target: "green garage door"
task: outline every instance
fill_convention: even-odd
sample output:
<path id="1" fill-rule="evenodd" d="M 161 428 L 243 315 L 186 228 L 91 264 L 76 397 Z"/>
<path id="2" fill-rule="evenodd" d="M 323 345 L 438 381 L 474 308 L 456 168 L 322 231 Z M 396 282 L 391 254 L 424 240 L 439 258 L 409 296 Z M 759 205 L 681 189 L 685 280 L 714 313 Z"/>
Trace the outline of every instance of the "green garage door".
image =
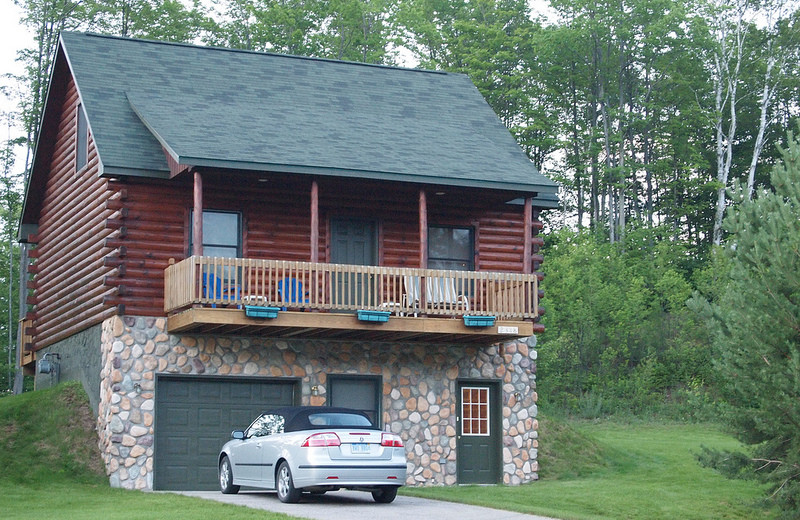
<path id="1" fill-rule="evenodd" d="M 296 404 L 297 381 L 262 378 L 185 376 L 159 375 L 156 382 L 155 409 L 155 435 L 154 488 L 160 490 L 218 490 L 217 471 L 217 456 L 222 445 L 229 439 L 232 430 L 245 428 L 260 413 L 272 407 Z"/>

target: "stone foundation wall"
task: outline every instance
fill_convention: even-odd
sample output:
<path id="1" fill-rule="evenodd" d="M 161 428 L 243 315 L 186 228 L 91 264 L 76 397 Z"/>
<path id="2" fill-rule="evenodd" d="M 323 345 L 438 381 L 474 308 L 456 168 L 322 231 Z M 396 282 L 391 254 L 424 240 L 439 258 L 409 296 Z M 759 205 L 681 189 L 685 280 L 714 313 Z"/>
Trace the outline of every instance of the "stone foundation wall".
<path id="1" fill-rule="evenodd" d="M 326 383 L 328 374 L 382 375 L 384 427 L 402 435 L 408 455 L 408 485 L 451 485 L 456 483 L 456 383 L 459 378 L 494 380 L 502 382 L 503 482 L 514 485 L 538 479 L 535 367 L 535 337 L 484 348 L 451 345 L 385 344 L 295 340 L 291 341 L 244 337 L 180 336 L 167 334 L 165 318 L 112 317 L 103 323 L 101 340 L 102 364 L 98 426 L 101 448 L 112 487 L 151 490 L 153 485 L 154 397 L 156 373 L 180 374 L 235 375 L 302 378 L 302 404 L 323 405 L 326 401 Z M 317 387 L 317 395 L 311 395 L 312 386 Z"/>

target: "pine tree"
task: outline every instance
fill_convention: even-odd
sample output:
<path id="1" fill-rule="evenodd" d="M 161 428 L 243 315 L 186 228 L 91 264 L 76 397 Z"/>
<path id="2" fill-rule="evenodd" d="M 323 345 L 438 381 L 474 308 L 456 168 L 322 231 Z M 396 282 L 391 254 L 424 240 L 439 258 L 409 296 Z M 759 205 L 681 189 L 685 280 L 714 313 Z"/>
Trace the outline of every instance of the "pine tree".
<path id="1" fill-rule="evenodd" d="M 780 505 L 786 518 L 800 518 L 800 141 L 790 133 L 788 148 L 781 149 L 782 161 L 774 169 L 771 176 L 772 190 L 762 189 L 752 201 L 747 200 L 748 190 L 743 186 L 733 192 L 739 202 L 725 220 L 726 230 L 731 233 L 725 249 L 731 260 L 730 278 L 717 303 L 702 305 L 712 332 L 715 365 L 722 379 L 721 389 L 728 407 L 726 417 L 733 431 L 741 441 L 750 446 L 748 453 L 726 453 L 706 451 L 700 460 L 733 476 L 758 479 L 770 485 L 770 496 Z"/>

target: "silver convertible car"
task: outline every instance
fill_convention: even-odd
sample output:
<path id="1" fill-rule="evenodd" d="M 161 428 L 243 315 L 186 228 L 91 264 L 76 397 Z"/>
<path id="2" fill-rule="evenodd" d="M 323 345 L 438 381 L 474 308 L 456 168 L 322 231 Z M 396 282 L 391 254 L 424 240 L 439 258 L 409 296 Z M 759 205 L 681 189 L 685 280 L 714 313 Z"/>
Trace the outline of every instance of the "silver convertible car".
<path id="1" fill-rule="evenodd" d="M 298 502 L 303 491 L 318 494 L 343 488 L 371 492 L 375 502 L 390 503 L 395 499 L 399 487 L 406 483 L 406 455 L 402 440 L 398 435 L 382 431 L 374 426 L 366 414 L 352 409 L 308 406 L 280 408 L 261 415 L 244 431 L 238 430 L 232 431 L 232 439 L 223 446 L 219 456 L 219 480 L 222 493 L 237 493 L 241 486 L 275 489 L 281 502 Z"/>

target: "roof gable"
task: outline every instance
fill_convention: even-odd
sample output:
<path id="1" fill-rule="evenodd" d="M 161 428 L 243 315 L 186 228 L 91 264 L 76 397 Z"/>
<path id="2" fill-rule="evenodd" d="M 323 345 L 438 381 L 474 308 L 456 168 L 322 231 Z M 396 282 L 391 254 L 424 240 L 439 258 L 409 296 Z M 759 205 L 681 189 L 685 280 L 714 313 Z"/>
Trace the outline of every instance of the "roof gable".
<path id="1" fill-rule="evenodd" d="M 168 177 L 169 171 L 163 148 L 180 164 L 344 176 L 555 193 L 556 185 L 538 172 L 468 78 L 462 75 L 346 62 L 75 33 L 63 33 L 62 44 L 83 101 L 104 173 Z"/>

